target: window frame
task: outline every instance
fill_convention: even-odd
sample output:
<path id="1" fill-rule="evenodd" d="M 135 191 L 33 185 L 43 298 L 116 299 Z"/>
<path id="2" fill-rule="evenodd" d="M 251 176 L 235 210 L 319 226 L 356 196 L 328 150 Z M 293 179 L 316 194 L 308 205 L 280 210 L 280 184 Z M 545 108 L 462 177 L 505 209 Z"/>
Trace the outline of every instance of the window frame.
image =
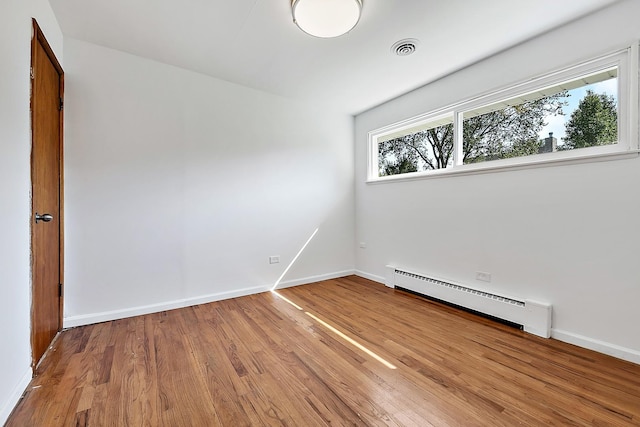
<path id="1" fill-rule="evenodd" d="M 557 164 L 591 162 L 638 156 L 638 41 L 625 48 L 514 84 L 490 91 L 444 107 L 404 120 L 368 132 L 367 151 L 367 183 L 390 181 L 418 179 L 465 174 L 485 173 L 500 170 L 539 167 Z M 614 144 L 547 153 L 467 164 L 463 164 L 463 145 L 462 140 L 464 113 L 468 112 L 561 84 L 612 67 L 617 67 L 618 91 L 617 107 L 618 111 L 618 142 Z M 446 117 L 453 117 L 454 133 L 453 165 L 447 168 L 393 175 L 379 176 L 378 153 L 378 143 L 387 140 L 390 135 L 401 136 L 403 131 L 418 132 L 422 126 L 429 129 L 429 124 L 441 120 Z"/>

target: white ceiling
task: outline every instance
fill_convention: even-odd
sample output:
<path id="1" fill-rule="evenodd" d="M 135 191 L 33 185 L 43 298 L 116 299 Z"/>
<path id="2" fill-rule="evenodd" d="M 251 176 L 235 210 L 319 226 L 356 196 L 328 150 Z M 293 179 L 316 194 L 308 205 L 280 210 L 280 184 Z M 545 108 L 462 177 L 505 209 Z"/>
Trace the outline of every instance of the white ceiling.
<path id="1" fill-rule="evenodd" d="M 198 72 L 281 96 L 304 99 L 351 114 L 359 113 L 511 46 L 617 1 L 607 0 L 364 0 L 362 19 L 351 33 L 334 39 L 317 39 L 302 32 L 292 22 L 289 0 L 49 0 L 65 35 Z M 391 45 L 402 38 L 418 38 L 421 42 L 416 53 L 407 57 L 398 57 L 390 52 Z"/>

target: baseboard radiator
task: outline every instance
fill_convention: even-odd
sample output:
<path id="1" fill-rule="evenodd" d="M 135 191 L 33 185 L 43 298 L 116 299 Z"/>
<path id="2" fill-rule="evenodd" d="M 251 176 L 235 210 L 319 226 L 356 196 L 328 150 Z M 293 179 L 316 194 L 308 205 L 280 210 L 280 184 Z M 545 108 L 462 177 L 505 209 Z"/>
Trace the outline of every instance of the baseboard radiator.
<path id="1" fill-rule="evenodd" d="M 550 337 L 551 330 L 552 308 L 550 304 L 525 299 L 523 300 L 495 294 L 466 286 L 449 281 L 427 276 L 397 268 L 393 266 L 387 266 L 386 286 L 394 288 L 402 288 L 429 297 L 462 307 L 522 326 L 525 332 L 546 338 Z"/>

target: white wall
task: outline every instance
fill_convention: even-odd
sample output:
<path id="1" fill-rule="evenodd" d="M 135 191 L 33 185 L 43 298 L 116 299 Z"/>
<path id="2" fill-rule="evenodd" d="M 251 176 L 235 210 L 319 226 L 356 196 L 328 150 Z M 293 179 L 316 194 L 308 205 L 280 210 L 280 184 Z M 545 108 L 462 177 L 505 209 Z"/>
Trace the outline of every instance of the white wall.
<path id="1" fill-rule="evenodd" d="M 353 117 L 324 110 L 170 66 L 65 37 L 66 91 L 65 209 L 66 219 L 65 327 L 261 291 L 271 287 L 317 227 L 318 234 L 283 279 L 283 286 L 354 272 L 354 252 Z M 268 256 L 279 255 L 282 263 L 269 265 Z"/>
<path id="2" fill-rule="evenodd" d="M 62 34 L 46 0 L 3 0 L 0 4 L 0 85 L 0 308 L 0 323 L 3 327 L 0 332 L 0 424 L 3 424 L 31 378 L 30 315 L 30 152 L 31 147 L 29 105 L 30 88 L 29 71 L 30 64 L 31 18 L 35 17 L 60 61 L 62 58 Z"/>
<path id="3" fill-rule="evenodd" d="M 640 276 L 638 272 L 638 211 L 640 207 L 640 158 L 624 160 L 402 182 L 365 184 L 367 131 L 465 99 L 474 95 L 628 45 L 640 36 L 640 1 L 626 1 L 490 58 L 356 117 L 356 242 L 366 242 L 366 249 L 357 249 L 356 266 L 360 273 L 383 281 L 385 264 L 390 264 L 450 279 L 494 292 L 551 302 L 554 311 L 552 336 L 640 363 L 640 309 Z M 475 271 L 491 272 L 492 283 L 475 281 Z"/>

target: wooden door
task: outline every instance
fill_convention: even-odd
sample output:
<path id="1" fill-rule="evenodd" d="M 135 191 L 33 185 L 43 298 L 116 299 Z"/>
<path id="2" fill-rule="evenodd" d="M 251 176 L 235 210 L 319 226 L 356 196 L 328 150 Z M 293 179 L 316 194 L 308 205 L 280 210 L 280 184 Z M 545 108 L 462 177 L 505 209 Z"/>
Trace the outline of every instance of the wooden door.
<path id="1" fill-rule="evenodd" d="M 31 69 L 31 115 L 32 137 L 31 171 L 32 191 L 31 247 L 32 251 L 32 306 L 31 310 L 32 324 L 31 331 L 32 353 L 32 361 L 34 369 L 61 328 L 62 324 L 62 228 L 63 223 L 62 206 L 62 123 L 63 71 L 35 20 L 33 20 L 33 31 Z"/>

